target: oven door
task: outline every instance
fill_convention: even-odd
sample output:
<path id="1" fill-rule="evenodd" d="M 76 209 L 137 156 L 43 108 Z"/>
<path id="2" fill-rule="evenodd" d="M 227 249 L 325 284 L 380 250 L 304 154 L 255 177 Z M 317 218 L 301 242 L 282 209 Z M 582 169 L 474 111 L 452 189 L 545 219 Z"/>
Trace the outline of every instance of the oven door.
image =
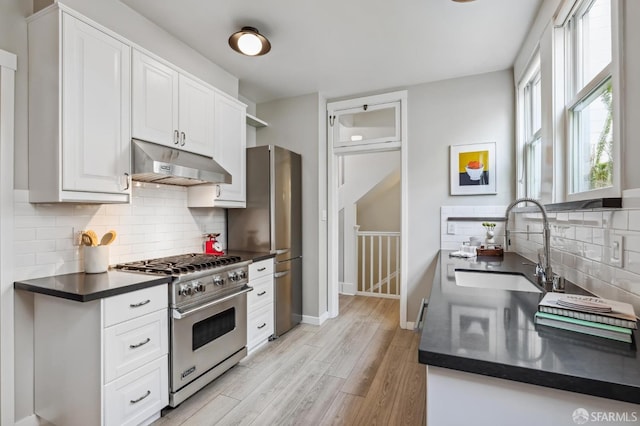
<path id="1" fill-rule="evenodd" d="M 175 392 L 232 355 L 246 346 L 247 334 L 247 298 L 246 293 L 252 289 L 248 288 L 242 290 L 235 294 L 183 311 L 179 309 L 172 309 L 171 328 L 171 391 Z"/>

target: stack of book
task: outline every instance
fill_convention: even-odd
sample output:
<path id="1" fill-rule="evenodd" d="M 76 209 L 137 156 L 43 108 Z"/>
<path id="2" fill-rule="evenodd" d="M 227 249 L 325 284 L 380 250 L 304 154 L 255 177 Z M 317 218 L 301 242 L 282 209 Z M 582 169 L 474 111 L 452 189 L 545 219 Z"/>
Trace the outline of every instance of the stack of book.
<path id="1" fill-rule="evenodd" d="M 633 306 L 627 303 L 591 296 L 548 292 L 539 303 L 535 318 L 536 324 L 572 331 L 629 343 L 632 343 L 633 330 L 637 328 L 637 321 Z"/>

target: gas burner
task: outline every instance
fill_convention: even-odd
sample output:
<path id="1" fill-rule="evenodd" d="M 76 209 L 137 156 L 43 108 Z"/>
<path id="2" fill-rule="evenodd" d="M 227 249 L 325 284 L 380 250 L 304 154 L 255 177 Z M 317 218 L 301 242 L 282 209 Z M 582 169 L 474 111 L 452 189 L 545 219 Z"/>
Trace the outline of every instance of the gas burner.
<path id="1" fill-rule="evenodd" d="M 170 275 L 175 276 L 213 269 L 242 262 L 242 258 L 238 256 L 217 256 L 208 254 L 194 253 L 181 255 L 117 264 L 115 268 L 125 271 L 129 271 L 160 275 Z"/>

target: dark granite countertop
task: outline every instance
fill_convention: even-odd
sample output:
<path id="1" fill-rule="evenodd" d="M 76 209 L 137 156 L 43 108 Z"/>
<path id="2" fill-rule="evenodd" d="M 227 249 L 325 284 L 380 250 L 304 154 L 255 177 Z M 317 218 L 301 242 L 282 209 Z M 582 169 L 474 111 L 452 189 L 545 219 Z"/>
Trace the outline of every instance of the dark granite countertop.
<path id="1" fill-rule="evenodd" d="M 83 272 L 24 280 L 14 282 L 14 288 L 22 290 L 54 296 L 81 302 L 86 302 L 171 282 L 171 276 L 154 276 L 131 272 L 125 272 L 110 268 L 107 272 L 95 274 L 87 274 Z M 264 252 L 253 252 L 231 251 L 227 255 L 240 256 L 243 261 L 248 260 L 255 262 L 275 257 L 275 254 Z"/>
<path id="2" fill-rule="evenodd" d="M 636 345 L 639 335 L 637 329 L 631 344 L 535 325 L 534 316 L 543 293 L 509 291 L 456 286 L 454 273 L 456 269 L 522 273 L 532 280 L 534 267 L 528 260 L 514 253 L 505 253 L 505 257 L 483 257 L 463 259 L 449 257 L 450 251 L 442 250 L 440 254 L 426 313 L 419 349 L 419 361 L 424 364 L 484 375 L 640 404 L 640 357 Z M 587 294 L 585 290 L 567 282 L 565 292 Z"/>
<path id="3" fill-rule="evenodd" d="M 111 269 L 107 272 L 95 274 L 87 274 L 83 272 L 75 273 L 18 281 L 14 282 L 14 288 L 22 290 L 54 296 L 81 302 L 86 302 L 168 283 L 172 280 L 170 276 L 154 276 L 137 273 L 124 272 L 117 270 Z"/>

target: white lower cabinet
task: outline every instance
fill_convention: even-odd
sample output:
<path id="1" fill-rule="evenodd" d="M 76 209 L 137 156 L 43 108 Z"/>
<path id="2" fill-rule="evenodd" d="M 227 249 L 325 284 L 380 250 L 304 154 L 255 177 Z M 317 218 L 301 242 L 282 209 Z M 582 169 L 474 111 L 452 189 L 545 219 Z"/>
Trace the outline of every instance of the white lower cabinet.
<path id="1" fill-rule="evenodd" d="M 249 292 L 247 301 L 248 307 L 247 330 L 247 347 L 249 352 L 253 351 L 268 341 L 269 337 L 274 334 L 274 298 L 273 259 L 270 259 L 252 263 L 249 267 L 249 286 L 253 287 L 253 291 Z"/>
<path id="2" fill-rule="evenodd" d="M 107 298 L 84 303 L 40 294 L 34 295 L 35 361 L 35 412 L 41 418 L 55 425 L 133 425 L 148 424 L 160 416 L 161 409 L 168 405 L 168 332 L 167 285 L 161 285 Z"/>
<path id="3" fill-rule="evenodd" d="M 105 405 L 105 425 L 121 425 L 132 426 L 150 422 L 167 404 L 168 374 L 167 376 L 168 354 L 165 355 L 106 385 L 104 391 Z"/>

